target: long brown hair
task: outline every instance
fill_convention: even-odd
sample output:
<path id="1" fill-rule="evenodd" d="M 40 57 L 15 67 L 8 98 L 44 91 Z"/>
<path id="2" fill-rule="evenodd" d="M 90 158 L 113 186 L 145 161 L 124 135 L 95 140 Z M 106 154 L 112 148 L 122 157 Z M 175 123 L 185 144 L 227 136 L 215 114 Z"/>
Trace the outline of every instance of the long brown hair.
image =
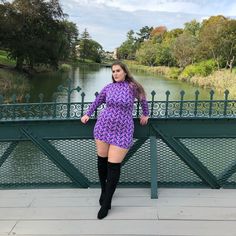
<path id="1" fill-rule="evenodd" d="M 111 68 L 113 68 L 113 66 L 118 65 L 121 67 L 126 74 L 125 81 L 127 81 L 130 85 L 133 90 L 134 88 L 135 96 L 136 96 L 138 100 L 142 100 L 142 99 L 146 98 L 146 94 L 142 85 L 135 80 L 128 69 L 128 68 L 125 64 L 120 61 L 117 61 L 112 64 Z M 115 84 L 116 82 L 113 77 L 113 75 L 112 74 L 112 79 Z"/>

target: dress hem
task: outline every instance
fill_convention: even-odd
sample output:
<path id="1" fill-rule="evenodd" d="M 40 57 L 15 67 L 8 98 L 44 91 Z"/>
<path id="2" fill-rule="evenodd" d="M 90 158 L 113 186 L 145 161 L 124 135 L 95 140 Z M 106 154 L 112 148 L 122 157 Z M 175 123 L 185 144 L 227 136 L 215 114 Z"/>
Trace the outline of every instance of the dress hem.
<path id="1" fill-rule="evenodd" d="M 112 145 L 125 149 L 130 149 L 132 145 L 128 147 L 126 147 L 119 145 L 116 143 L 109 142 L 105 140 L 103 140 L 100 138 L 93 137 L 96 139 L 106 143 Z"/>

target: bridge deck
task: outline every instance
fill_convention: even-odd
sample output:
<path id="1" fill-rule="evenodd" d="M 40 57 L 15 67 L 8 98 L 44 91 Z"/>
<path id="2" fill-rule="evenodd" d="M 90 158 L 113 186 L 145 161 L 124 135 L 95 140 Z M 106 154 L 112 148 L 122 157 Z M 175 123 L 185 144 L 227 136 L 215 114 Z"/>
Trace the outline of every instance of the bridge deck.
<path id="1" fill-rule="evenodd" d="M 96 216 L 99 208 L 98 203 L 99 189 L 46 189 L 24 190 L 0 190 L 0 236 L 15 235 L 27 236 L 31 235 L 36 236 L 46 236 L 55 235 L 59 236 L 108 235 L 130 235 L 187 236 L 236 236 L 236 190 L 230 189 L 222 189 L 218 190 L 206 189 L 171 189 L 159 188 L 159 199 L 150 199 L 150 189 L 129 189 L 119 188 L 116 192 L 113 201 L 113 206 L 109 213 L 109 216 L 103 220 L 97 220 Z"/>

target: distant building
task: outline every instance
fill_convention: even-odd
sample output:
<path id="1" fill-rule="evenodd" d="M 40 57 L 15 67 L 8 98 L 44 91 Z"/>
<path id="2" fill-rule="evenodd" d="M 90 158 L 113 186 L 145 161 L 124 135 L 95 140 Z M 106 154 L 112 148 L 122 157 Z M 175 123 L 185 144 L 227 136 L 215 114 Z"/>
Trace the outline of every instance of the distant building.
<path id="1" fill-rule="evenodd" d="M 80 44 L 76 45 L 76 53 L 77 57 L 80 57 L 80 45 L 78 45 Z"/>
<path id="2" fill-rule="evenodd" d="M 113 54 L 113 59 L 117 60 L 118 58 L 118 48 L 115 48 Z"/>

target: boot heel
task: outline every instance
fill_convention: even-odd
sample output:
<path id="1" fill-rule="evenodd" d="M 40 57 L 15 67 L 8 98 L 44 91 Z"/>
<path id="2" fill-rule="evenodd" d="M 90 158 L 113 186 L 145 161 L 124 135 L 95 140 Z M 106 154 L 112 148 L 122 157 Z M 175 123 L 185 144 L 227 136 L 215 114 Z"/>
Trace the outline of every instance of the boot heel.
<path id="1" fill-rule="evenodd" d="M 102 194 L 99 200 L 100 206 L 102 206 L 104 202 L 105 198 L 105 194 L 103 197 Z M 111 203 L 107 208 L 110 210 L 111 208 Z"/>
<path id="2" fill-rule="evenodd" d="M 99 211 L 97 217 L 98 219 L 102 219 L 106 217 L 108 214 L 109 208 L 105 207 L 102 206 Z"/>

